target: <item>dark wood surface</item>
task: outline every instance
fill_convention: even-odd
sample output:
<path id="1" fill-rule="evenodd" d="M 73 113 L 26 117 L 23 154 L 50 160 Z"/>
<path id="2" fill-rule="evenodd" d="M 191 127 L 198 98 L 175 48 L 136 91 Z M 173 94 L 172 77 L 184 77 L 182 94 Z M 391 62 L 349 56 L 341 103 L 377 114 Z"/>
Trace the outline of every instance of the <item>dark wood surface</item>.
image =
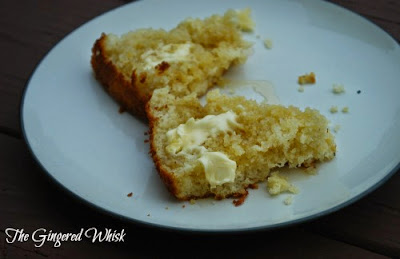
<path id="1" fill-rule="evenodd" d="M 0 77 L 0 258 L 88 257 L 103 258 L 142 256 L 187 256 L 188 247 L 196 257 L 211 256 L 236 256 L 273 257 L 302 257 L 313 258 L 338 257 L 347 258 L 351 256 L 359 258 L 400 257 L 400 174 L 396 174 L 379 188 L 359 201 L 333 214 L 305 223 L 291 227 L 270 231 L 262 231 L 254 233 L 213 235 L 180 233 L 154 229 L 115 219 L 92 208 L 72 197 L 55 185 L 37 165 L 30 154 L 22 137 L 19 120 L 19 110 L 22 93 L 32 71 L 51 47 L 74 29 L 94 17 L 127 2 L 120 0 L 99 1 L 95 0 L 27 0 L 23 1 L 0 1 L 0 58 L 1 62 Z M 28 233 L 40 228 L 44 228 L 58 232 L 78 232 L 82 228 L 96 227 L 99 229 L 110 228 L 119 230 L 124 229 L 127 234 L 124 243 L 91 243 L 87 238 L 79 242 L 64 242 L 60 248 L 54 248 L 50 242 L 37 249 L 32 242 L 6 244 L 5 228 L 22 228 Z M 400 40 L 400 1 L 388 0 L 375 1 L 369 0 L 334 0 L 333 2 L 360 14 L 375 23 L 390 34 L 398 41 Z"/>

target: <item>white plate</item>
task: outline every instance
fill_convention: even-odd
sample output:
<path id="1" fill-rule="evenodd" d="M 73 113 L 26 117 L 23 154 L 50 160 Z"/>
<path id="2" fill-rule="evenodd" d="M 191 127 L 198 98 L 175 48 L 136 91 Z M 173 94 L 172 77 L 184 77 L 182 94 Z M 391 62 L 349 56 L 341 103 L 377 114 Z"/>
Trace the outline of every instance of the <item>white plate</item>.
<path id="1" fill-rule="evenodd" d="M 334 211 L 354 201 L 375 188 L 399 168 L 400 154 L 400 86 L 400 47 L 392 38 L 376 26 L 355 14 L 324 1 L 263 1 L 221 0 L 191 1 L 179 0 L 167 1 L 146 0 L 122 6 L 89 22 L 73 32 L 54 47 L 38 66 L 26 88 L 22 108 L 22 119 L 25 138 L 38 162 L 53 179 L 77 196 L 101 209 L 134 221 L 175 229 L 203 231 L 232 231 L 268 228 L 299 222 Z M 193 205 L 177 201 L 169 194 L 157 175 L 148 153 L 148 144 L 144 143 L 147 125 L 128 114 L 119 114 L 117 105 L 102 89 L 93 77 L 90 64 L 91 46 L 102 32 L 123 33 L 133 29 L 147 27 L 170 29 L 186 17 L 204 17 L 214 14 L 222 14 L 229 8 L 241 8 L 251 6 L 257 27 L 253 34 L 246 35 L 247 39 L 254 41 L 254 53 L 245 65 L 234 70 L 229 76 L 244 80 L 267 80 L 273 83 L 276 93 L 284 105 L 292 104 L 303 108 L 309 106 L 319 109 L 331 122 L 343 126 L 336 135 L 337 155 L 335 159 L 321 166 L 318 175 L 308 177 L 293 174 L 291 180 L 301 191 L 293 197 L 293 204 L 289 206 L 282 204 L 287 194 L 271 197 L 267 193 L 263 183 L 258 190 L 252 190 L 243 206 L 235 207 L 230 199 L 220 201 L 202 200 Z M 306 87 L 305 93 L 297 92 L 297 76 L 314 70 L 318 84 Z M 343 83 L 347 92 L 335 96 L 331 91 L 333 83 Z M 331 114 L 328 109 L 333 105 L 349 107 L 350 112 Z M 272 38 L 274 45 L 272 49 L 266 49 L 261 41 L 265 38 Z M 126 196 L 133 191 L 133 197 Z"/>

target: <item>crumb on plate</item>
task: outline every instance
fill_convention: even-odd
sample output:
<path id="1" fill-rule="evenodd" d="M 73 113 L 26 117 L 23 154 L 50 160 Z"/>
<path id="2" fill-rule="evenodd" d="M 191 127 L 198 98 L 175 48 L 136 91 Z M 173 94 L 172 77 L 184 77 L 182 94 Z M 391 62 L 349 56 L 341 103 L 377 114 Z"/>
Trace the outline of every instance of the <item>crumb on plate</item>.
<path id="1" fill-rule="evenodd" d="M 285 197 L 284 204 L 287 205 L 291 205 L 293 201 L 293 196 L 292 195 L 288 196 L 286 199 Z"/>
<path id="2" fill-rule="evenodd" d="M 316 175 L 317 173 L 317 169 L 315 165 L 311 165 L 313 166 L 306 167 L 304 170 L 305 173 L 311 175 Z"/>
<path id="3" fill-rule="evenodd" d="M 338 112 L 338 107 L 336 106 L 331 106 L 330 111 L 332 113 L 334 113 Z"/>
<path id="4" fill-rule="evenodd" d="M 298 191 L 297 187 L 296 187 L 289 183 L 287 177 L 281 176 L 278 171 L 276 171 L 271 173 L 267 180 L 267 184 L 268 192 L 272 195 L 276 195 L 284 192 L 288 192 L 296 194 Z"/>
<path id="5" fill-rule="evenodd" d="M 316 83 L 316 78 L 314 72 L 311 72 L 311 73 L 299 76 L 298 78 L 298 82 L 300 85 L 307 84 L 312 84 Z"/>
<path id="6" fill-rule="evenodd" d="M 345 92 L 344 85 L 340 84 L 333 84 L 332 88 L 332 92 L 335 94 L 340 94 Z"/>
<path id="7" fill-rule="evenodd" d="M 336 134 L 339 130 L 340 130 L 341 126 L 342 125 L 336 124 L 338 125 L 335 125 L 333 129 Z"/>
<path id="8" fill-rule="evenodd" d="M 273 43 L 271 39 L 268 38 L 263 41 L 265 48 L 270 49 L 272 49 L 273 45 Z"/>

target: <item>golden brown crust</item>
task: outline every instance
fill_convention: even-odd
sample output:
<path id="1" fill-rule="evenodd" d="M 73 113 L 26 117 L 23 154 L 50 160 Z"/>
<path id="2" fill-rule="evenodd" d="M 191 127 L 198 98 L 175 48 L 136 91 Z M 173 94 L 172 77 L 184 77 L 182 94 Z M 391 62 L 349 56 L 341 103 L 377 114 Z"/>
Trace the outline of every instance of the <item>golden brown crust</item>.
<path id="1" fill-rule="evenodd" d="M 146 105 L 147 118 L 148 118 L 149 123 L 150 145 L 150 153 L 152 157 L 157 170 L 160 176 L 170 193 L 172 193 L 176 198 L 180 199 L 177 195 L 178 195 L 178 190 L 173 177 L 172 178 L 172 174 L 163 169 L 161 161 L 158 156 L 156 150 L 154 139 L 154 132 L 155 124 L 157 119 L 151 112 L 149 105 Z M 189 200 L 187 199 L 182 199 L 183 200 Z"/>
<path id="2" fill-rule="evenodd" d="M 141 95 L 136 83 L 137 77 L 135 71 L 133 71 L 131 79 L 129 80 L 125 77 L 107 57 L 105 49 L 105 41 L 107 36 L 103 33 L 99 39 L 97 39 L 92 49 L 91 63 L 96 79 L 101 83 L 103 87 L 110 96 L 114 98 L 123 109 L 140 118 L 141 119 L 146 119 L 145 106 L 147 99 Z M 143 78 L 139 79 L 143 81 Z"/>

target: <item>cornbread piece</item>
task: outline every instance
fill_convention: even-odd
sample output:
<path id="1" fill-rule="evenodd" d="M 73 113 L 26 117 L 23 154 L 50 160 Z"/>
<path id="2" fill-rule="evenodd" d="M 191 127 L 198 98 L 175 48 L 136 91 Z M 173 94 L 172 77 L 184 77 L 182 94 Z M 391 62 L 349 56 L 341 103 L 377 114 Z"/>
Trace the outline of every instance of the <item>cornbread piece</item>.
<path id="1" fill-rule="evenodd" d="M 287 192 L 294 193 L 294 194 L 298 193 L 298 189 L 296 187 L 289 183 L 287 177 L 281 176 L 278 171 L 276 171 L 271 173 L 267 180 L 267 184 L 268 192 L 272 195 L 277 195 L 283 192 Z"/>
<path id="2" fill-rule="evenodd" d="M 349 112 L 349 108 L 350 107 L 346 106 L 342 108 L 342 112 L 344 113 L 348 113 Z"/>
<path id="3" fill-rule="evenodd" d="M 336 106 L 331 106 L 330 111 L 332 113 L 337 113 L 338 111 L 338 107 Z"/>
<path id="4" fill-rule="evenodd" d="M 207 95 L 207 104 L 203 107 L 194 94 L 180 98 L 174 96 L 167 87 L 155 91 L 146 109 L 150 124 L 150 137 L 151 153 L 159 174 L 171 193 L 181 200 L 213 196 L 218 199 L 233 196 L 240 196 L 247 193 L 246 188 L 266 179 L 271 169 L 282 167 L 286 165 L 290 167 L 308 166 L 317 161 L 331 160 L 334 156 L 336 148 L 332 134 L 328 131 L 328 120 L 317 111 L 309 108 L 302 111 L 294 107 L 287 107 L 276 105 L 260 104 L 252 100 L 247 100 L 243 97 L 230 97 L 220 94 L 218 90 L 210 91 Z"/>
<path id="5" fill-rule="evenodd" d="M 299 76 L 298 79 L 298 84 L 302 85 L 305 84 L 314 84 L 316 82 L 316 78 L 314 73 L 312 71 L 311 73 Z"/>
<path id="6" fill-rule="evenodd" d="M 159 29 L 141 29 L 127 33 L 119 37 L 113 34 L 103 34 L 95 43 L 92 50 L 91 63 L 96 77 L 102 84 L 107 92 L 126 110 L 137 116 L 145 118 L 145 105 L 151 96 L 153 90 L 167 85 L 171 86 L 171 93 L 177 96 L 184 96 L 194 92 L 198 96 L 204 95 L 208 89 L 220 81 L 223 74 L 230 66 L 237 64 L 244 63 L 251 51 L 251 44 L 242 39 L 241 29 L 250 29 L 250 10 L 244 11 L 228 10 L 224 16 L 214 15 L 203 20 L 197 19 L 188 19 L 182 22 L 175 28 L 170 31 Z"/>

